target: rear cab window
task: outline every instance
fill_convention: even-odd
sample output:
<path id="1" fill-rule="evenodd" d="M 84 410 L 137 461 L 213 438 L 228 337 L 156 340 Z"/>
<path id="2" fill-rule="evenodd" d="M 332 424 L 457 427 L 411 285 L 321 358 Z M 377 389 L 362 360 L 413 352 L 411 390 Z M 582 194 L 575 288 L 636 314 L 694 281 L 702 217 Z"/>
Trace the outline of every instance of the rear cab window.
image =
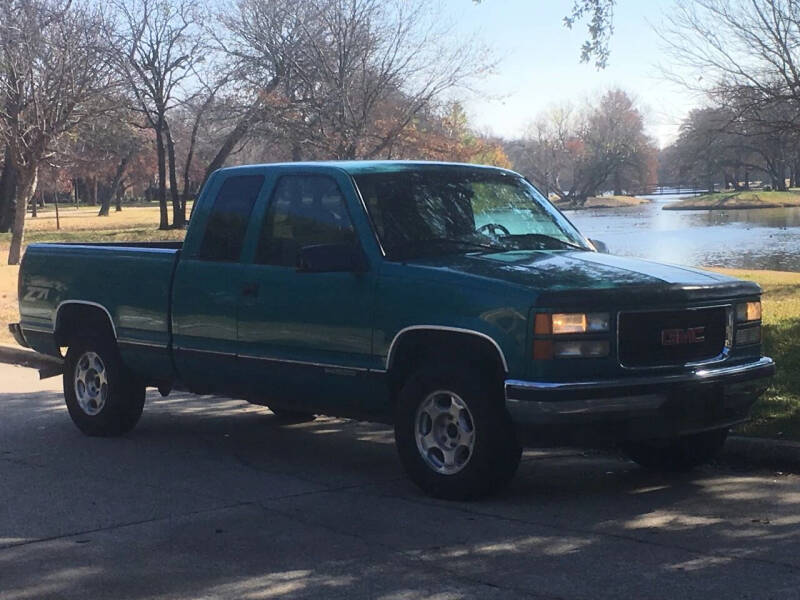
<path id="1" fill-rule="evenodd" d="M 213 202 L 208 218 L 197 256 L 200 260 L 215 261 L 239 261 L 253 208 L 264 184 L 265 176 L 260 174 L 229 176 L 222 184 Z"/>

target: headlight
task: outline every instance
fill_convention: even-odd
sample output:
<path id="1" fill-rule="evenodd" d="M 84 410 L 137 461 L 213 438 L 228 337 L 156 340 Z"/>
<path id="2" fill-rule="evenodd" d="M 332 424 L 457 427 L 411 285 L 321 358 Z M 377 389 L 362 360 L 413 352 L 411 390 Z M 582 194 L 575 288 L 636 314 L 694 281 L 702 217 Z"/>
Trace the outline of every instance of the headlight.
<path id="1" fill-rule="evenodd" d="M 610 342 L 606 337 L 593 334 L 610 333 L 610 313 L 536 313 L 534 327 L 533 357 L 536 360 L 547 360 L 555 358 L 596 358 L 610 356 Z M 587 337 L 591 339 L 580 339 Z"/>
<path id="2" fill-rule="evenodd" d="M 736 320 L 740 323 L 761 320 L 762 316 L 761 305 L 761 301 L 754 301 L 745 303 L 737 304 L 736 309 Z"/>
<path id="3" fill-rule="evenodd" d="M 552 327 L 551 331 L 553 335 L 608 332 L 609 328 L 610 317 L 608 313 L 555 313 L 551 316 Z"/>

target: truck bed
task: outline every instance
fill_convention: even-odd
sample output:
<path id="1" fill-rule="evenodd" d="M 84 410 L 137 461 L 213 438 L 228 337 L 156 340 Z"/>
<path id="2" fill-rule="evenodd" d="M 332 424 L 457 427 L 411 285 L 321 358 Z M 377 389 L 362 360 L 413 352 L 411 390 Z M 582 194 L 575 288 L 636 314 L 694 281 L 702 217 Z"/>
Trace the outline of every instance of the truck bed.
<path id="1" fill-rule="evenodd" d="M 58 343 L 54 336 L 59 317 L 67 307 L 103 311 L 108 317 L 126 362 L 135 368 L 146 360 L 148 372 L 152 365 L 160 364 L 159 371 L 172 367 L 169 352 L 171 340 L 170 313 L 172 278 L 182 246 L 182 242 L 156 242 L 152 243 L 84 243 L 32 244 L 28 248 L 20 269 L 19 288 L 21 327 L 25 339 L 33 349 L 46 354 L 59 355 Z"/>

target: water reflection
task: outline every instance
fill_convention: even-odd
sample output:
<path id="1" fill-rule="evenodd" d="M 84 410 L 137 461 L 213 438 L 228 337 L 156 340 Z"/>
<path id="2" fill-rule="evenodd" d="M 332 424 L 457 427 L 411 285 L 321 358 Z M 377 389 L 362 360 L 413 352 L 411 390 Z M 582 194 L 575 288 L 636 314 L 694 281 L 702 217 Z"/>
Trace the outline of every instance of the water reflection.
<path id="1" fill-rule="evenodd" d="M 663 211 L 661 207 L 677 198 L 666 196 L 656 196 L 652 204 L 618 209 L 602 209 L 565 212 L 572 222 L 586 235 L 606 242 L 611 253 L 679 264 L 800 271 L 800 208 L 787 208 L 719 211 Z"/>

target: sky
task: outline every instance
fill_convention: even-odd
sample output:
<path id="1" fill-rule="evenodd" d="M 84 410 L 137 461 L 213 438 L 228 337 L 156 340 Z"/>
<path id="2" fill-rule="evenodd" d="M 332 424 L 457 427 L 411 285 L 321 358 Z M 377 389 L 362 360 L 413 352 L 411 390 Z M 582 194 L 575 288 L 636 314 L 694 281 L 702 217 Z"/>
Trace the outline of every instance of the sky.
<path id="1" fill-rule="evenodd" d="M 495 72 L 479 85 L 479 94 L 466 100 L 464 104 L 473 124 L 479 131 L 507 138 L 519 137 L 539 113 L 552 106 L 568 102 L 575 104 L 598 97 L 609 88 L 620 87 L 632 95 L 644 113 L 647 132 L 662 148 L 675 139 L 681 119 L 693 108 L 703 102 L 664 78 L 660 65 L 670 66 L 670 58 L 656 32 L 663 27 L 663 17 L 673 4 L 673 0 L 618 0 L 615 11 L 615 31 L 610 44 L 611 55 L 607 69 L 598 71 L 594 65 L 580 63 L 580 48 L 587 35 L 585 24 L 581 23 L 571 31 L 563 26 L 562 19 L 570 10 L 574 0 L 484 0 L 478 5 L 469 0 L 444 0 L 444 9 L 453 19 L 456 34 L 476 35 L 492 48 L 498 61 Z"/>

